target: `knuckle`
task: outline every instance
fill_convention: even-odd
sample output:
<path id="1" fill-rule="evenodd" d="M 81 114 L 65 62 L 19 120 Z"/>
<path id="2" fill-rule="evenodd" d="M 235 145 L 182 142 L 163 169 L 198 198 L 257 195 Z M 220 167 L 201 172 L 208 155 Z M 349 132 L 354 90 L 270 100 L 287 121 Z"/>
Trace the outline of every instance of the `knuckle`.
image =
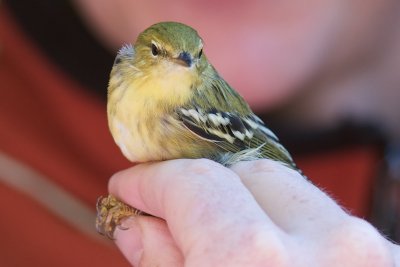
<path id="1" fill-rule="evenodd" d="M 239 182 L 239 179 L 233 172 L 214 161 L 207 159 L 197 159 L 193 160 L 188 160 L 182 161 L 178 176 L 174 178 L 173 189 L 167 190 L 172 194 L 176 194 L 178 187 L 180 192 L 187 194 L 187 199 L 190 200 L 191 205 L 195 206 L 198 213 L 204 212 L 204 216 L 208 216 L 211 210 L 216 210 L 220 204 L 220 202 L 222 191 L 228 187 L 226 183 L 229 180 L 235 179 Z"/>
<path id="2" fill-rule="evenodd" d="M 345 221 L 336 231 L 332 241 L 331 246 L 335 248 L 335 256 L 339 259 L 343 259 L 345 258 L 355 262 L 354 266 L 390 266 L 393 264 L 389 249 L 383 237 L 367 222 L 361 219 L 354 217 L 352 217 Z"/>
<path id="3" fill-rule="evenodd" d="M 221 165 L 214 161 L 207 159 L 196 159 L 194 160 L 189 160 L 184 166 L 184 173 L 189 174 L 192 176 L 199 176 L 204 177 L 211 178 L 215 177 L 221 173 L 226 171 L 228 170 Z"/>
<path id="4" fill-rule="evenodd" d="M 290 266 L 288 250 L 281 238 L 277 233 L 271 229 L 267 229 L 264 227 L 256 227 L 249 228 L 241 243 L 243 244 L 245 253 L 251 261 L 251 266 L 274 266 L 281 267 Z"/>

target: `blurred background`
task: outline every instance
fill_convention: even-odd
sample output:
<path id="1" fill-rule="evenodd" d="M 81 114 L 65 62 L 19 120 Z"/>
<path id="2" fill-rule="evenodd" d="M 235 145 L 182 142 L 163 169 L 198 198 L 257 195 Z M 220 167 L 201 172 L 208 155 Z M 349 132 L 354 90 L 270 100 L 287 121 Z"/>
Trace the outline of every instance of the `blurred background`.
<path id="1" fill-rule="evenodd" d="M 0 5 L 0 193 L 2 218 L 0 222 L 0 266 L 110 266 L 127 266 L 127 262 L 111 243 L 98 236 L 94 229 L 95 203 L 98 196 L 106 194 L 108 178 L 115 172 L 131 165 L 121 154 L 108 131 L 105 108 L 107 82 L 116 52 L 125 43 L 133 43 L 140 32 L 152 24 L 162 21 L 177 21 L 190 25 L 198 31 L 205 44 L 205 53 L 224 79 L 243 95 L 255 111 L 278 136 L 308 177 L 352 214 L 369 220 L 383 233 L 393 240 L 400 241 L 400 72 L 400 2 L 395 0 L 257 1 L 204 1 L 94 0 L 44 0 L 32 1 L 2 0 Z"/>

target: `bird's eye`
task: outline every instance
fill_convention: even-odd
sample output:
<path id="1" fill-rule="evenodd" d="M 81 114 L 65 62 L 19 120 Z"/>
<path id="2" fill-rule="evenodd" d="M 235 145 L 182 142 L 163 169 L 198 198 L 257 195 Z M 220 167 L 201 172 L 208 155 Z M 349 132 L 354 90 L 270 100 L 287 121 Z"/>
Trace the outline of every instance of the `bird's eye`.
<path id="1" fill-rule="evenodd" d="M 201 49 L 198 55 L 199 58 L 201 58 L 203 51 L 203 49 Z"/>
<path id="2" fill-rule="evenodd" d="M 152 44 L 151 49 L 153 56 L 157 56 L 159 53 L 159 51 L 156 45 L 154 44 Z"/>

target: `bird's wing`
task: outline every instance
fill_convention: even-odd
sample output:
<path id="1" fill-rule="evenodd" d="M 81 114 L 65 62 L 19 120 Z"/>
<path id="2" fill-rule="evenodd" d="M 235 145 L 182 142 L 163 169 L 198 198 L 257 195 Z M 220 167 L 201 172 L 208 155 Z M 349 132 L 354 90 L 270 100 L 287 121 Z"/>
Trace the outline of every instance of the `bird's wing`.
<path id="1" fill-rule="evenodd" d="M 204 140 L 214 143 L 224 151 L 234 153 L 248 149 L 254 148 L 258 148 L 262 157 L 280 161 L 294 168 L 296 168 L 290 155 L 286 149 L 281 144 L 275 134 L 266 127 L 262 120 L 252 113 L 245 116 L 241 116 L 234 112 L 225 112 L 214 109 L 206 110 L 192 106 L 191 108 L 181 108 L 177 110 L 178 116 L 186 128 Z"/>
<path id="2" fill-rule="evenodd" d="M 214 68 L 210 65 L 202 74 L 203 79 L 199 86 L 194 92 L 195 95 L 191 102 L 175 110 L 179 118 L 187 129 L 201 138 L 218 146 L 221 150 L 221 152 L 236 153 L 243 151 L 257 149 L 259 158 L 267 158 L 279 161 L 297 170 L 297 168 L 290 155 L 286 149 L 280 144 L 279 140 L 275 134 L 265 126 L 264 122 L 253 113 L 248 105 L 241 96 L 220 77 Z"/>

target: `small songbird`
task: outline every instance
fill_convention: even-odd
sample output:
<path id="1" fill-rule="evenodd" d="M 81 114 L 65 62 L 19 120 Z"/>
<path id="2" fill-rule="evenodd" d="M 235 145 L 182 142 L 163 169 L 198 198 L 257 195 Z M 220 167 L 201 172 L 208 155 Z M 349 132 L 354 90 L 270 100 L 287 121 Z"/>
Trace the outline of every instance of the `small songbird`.
<path id="1" fill-rule="evenodd" d="M 209 62 L 203 50 L 203 41 L 195 30 L 188 26 L 175 22 L 163 22 L 151 26 L 139 35 L 134 46 L 127 44 L 119 50 L 112 69 L 109 82 L 107 111 L 110 130 L 115 141 L 125 156 L 132 162 L 142 162 L 184 158 L 208 158 L 228 166 L 240 161 L 267 158 L 278 161 L 291 168 L 298 170 L 288 151 L 282 146 L 274 133 L 266 127 L 262 120 L 255 115 L 243 99 L 217 72 Z M 115 227 L 119 225 L 122 218 L 138 212 L 111 196 L 99 199 L 97 225 L 98 231 L 112 237 Z"/>

